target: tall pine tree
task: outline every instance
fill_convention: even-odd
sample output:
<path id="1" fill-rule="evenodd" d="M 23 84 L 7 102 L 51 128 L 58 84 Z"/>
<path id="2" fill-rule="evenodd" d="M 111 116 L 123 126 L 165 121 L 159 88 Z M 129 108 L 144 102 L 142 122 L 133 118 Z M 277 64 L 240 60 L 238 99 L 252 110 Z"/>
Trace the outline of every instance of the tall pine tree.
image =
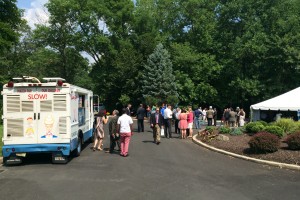
<path id="1" fill-rule="evenodd" d="M 156 47 L 153 53 L 148 57 L 147 62 L 144 67 L 143 79 L 143 83 L 142 87 L 143 91 L 143 95 L 146 100 L 155 98 L 157 102 L 151 102 L 154 103 L 166 102 L 172 104 L 177 103 L 178 96 L 176 88 L 175 77 L 173 73 L 172 62 L 171 62 L 169 53 L 160 42 Z"/>

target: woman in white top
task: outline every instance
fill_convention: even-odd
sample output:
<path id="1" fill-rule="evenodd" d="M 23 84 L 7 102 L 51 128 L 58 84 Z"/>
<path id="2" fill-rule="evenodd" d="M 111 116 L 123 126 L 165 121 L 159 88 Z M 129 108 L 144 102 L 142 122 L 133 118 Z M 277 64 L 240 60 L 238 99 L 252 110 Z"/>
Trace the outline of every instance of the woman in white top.
<path id="1" fill-rule="evenodd" d="M 239 117 L 239 126 L 242 127 L 244 126 L 245 122 L 245 113 L 242 108 L 241 110 L 240 108 Z"/>
<path id="2" fill-rule="evenodd" d="M 205 123 L 206 119 L 206 113 L 207 109 L 205 107 L 202 112 L 203 114 L 203 120 Z"/>

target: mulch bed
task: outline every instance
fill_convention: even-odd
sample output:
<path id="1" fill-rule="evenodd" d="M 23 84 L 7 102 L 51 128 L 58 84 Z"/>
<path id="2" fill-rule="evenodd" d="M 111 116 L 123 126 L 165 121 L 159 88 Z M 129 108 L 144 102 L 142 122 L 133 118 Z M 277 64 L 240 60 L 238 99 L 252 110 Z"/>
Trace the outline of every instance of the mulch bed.
<path id="1" fill-rule="evenodd" d="M 278 162 L 290 164 L 293 164 L 300 165 L 300 151 L 296 151 L 290 150 L 287 149 L 287 144 L 283 142 L 284 138 L 281 140 L 281 144 L 280 148 L 277 152 L 264 154 L 255 154 L 250 151 L 248 143 L 251 138 L 252 137 L 246 134 L 234 136 L 232 135 L 227 134 L 225 135 L 229 137 L 229 141 L 221 141 L 214 139 L 213 139 L 206 143 L 214 147 L 234 153 L 260 159 Z M 199 136 L 197 136 L 197 139 L 200 140 Z"/>

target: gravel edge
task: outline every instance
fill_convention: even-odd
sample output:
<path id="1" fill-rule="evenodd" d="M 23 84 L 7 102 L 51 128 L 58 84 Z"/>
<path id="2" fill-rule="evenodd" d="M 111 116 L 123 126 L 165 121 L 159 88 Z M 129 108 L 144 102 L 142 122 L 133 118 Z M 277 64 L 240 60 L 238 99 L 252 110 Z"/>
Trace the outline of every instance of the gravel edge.
<path id="1" fill-rule="evenodd" d="M 213 147 L 202 142 L 196 138 L 198 134 L 197 134 L 193 136 L 193 142 L 197 144 L 213 151 L 227 155 L 238 158 L 254 162 L 262 164 L 264 164 L 281 168 L 282 170 L 282 168 L 294 170 L 299 170 L 300 172 L 300 166 L 298 165 L 289 164 L 277 162 L 265 160 L 248 157 L 243 155 L 237 154 L 220 149 Z"/>

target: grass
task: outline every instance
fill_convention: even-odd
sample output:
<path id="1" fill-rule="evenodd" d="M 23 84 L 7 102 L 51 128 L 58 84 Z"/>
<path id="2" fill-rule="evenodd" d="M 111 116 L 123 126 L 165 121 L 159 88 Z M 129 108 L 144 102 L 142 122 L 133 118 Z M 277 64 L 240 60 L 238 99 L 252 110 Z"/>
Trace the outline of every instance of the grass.
<path id="1" fill-rule="evenodd" d="M 0 125 L 0 158 L 2 155 L 2 148 L 3 144 L 2 140 L 3 134 L 3 125 Z"/>

